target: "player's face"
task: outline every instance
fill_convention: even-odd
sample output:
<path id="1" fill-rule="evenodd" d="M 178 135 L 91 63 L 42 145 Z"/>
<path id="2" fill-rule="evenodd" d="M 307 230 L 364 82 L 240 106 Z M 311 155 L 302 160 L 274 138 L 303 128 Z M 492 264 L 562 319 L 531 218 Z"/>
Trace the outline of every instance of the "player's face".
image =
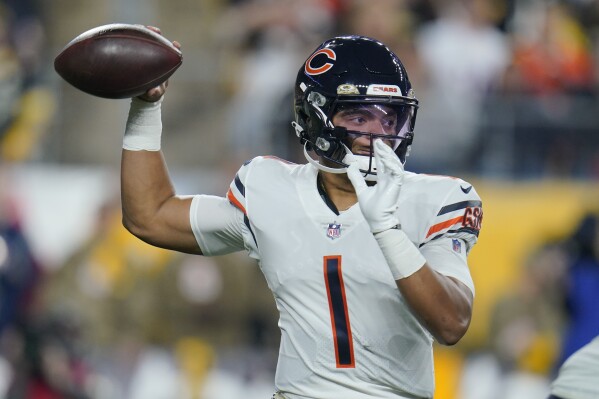
<path id="1" fill-rule="evenodd" d="M 349 139 L 348 146 L 354 154 L 363 155 L 370 155 L 370 141 L 369 136 L 357 135 L 352 135 L 351 132 L 356 132 L 367 133 L 375 135 L 382 135 L 396 136 L 398 132 L 398 116 L 394 109 L 384 105 L 373 104 L 369 105 L 360 105 L 352 106 L 339 110 L 333 117 L 333 125 L 346 128 L 349 132 Z M 388 140 L 384 140 L 388 145 L 392 146 L 392 143 Z"/>

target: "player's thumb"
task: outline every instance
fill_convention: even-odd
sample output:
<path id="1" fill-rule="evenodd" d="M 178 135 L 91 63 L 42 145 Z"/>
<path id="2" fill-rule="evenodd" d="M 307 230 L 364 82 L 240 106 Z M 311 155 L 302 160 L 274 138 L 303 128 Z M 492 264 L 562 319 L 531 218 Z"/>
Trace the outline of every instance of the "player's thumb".
<path id="1" fill-rule="evenodd" d="M 367 185 L 364 178 L 361 173 L 357 164 L 358 163 L 351 163 L 347 169 L 347 175 L 355 190 L 357 195 L 358 195 L 366 189 L 367 189 Z"/>

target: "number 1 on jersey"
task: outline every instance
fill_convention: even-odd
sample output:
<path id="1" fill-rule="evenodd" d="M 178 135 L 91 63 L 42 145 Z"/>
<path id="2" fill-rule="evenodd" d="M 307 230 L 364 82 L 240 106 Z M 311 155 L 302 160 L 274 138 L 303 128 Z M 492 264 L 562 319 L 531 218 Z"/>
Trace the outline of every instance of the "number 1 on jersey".
<path id="1" fill-rule="evenodd" d="M 354 368 L 355 366 L 352 335 L 343 280 L 341 262 L 341 256 L 325 256 L 323 269 L 328 299 L 331 321 L 337 368 Z"/>

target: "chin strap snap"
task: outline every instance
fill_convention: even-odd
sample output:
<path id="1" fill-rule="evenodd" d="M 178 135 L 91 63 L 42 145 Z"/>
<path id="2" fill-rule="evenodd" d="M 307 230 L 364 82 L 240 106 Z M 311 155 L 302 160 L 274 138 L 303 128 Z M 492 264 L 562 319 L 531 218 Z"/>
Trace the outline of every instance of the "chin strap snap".
<path id="1" fill-rule="evenodd" d="M 302 138 L 304 130 L 297 122 L 293 121 L 292 120 L 291 124 L 294 129 L 295 133 L 298 138 Z"/>

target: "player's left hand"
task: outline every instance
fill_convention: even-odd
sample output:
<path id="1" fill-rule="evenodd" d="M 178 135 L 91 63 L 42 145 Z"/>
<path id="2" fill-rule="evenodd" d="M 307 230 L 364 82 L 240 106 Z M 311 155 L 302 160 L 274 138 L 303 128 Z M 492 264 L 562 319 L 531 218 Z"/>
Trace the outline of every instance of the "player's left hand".
<path id="1" fill-rule="evenodd" d="M 374 143 L 374 154 L 377 167 L 377 183 L 373 186 L 368 186 L 358 167 L 357 163 L 351 163 L 348 169 L 347 174 L 356 192 L 360 208 L 373 233 L 378 233 L 392 228 L 399 225 L 398 210 L 399 195 L 403 181 L 404 171 L 403 165 L 392 149 L 378 138 Z"/>
<path id="2" fill-rule="evenodd" d="M 147 102 L 155 102 L 161 99 L 164 95 L 167 89 L 169 82 L 167 79 L 166 81 L 157 86 L 150 89 L 143 94 L 137 97 Z M 149 29 L 159 34 L 162 34 L 160 29 L 156 27 L 152 26 L 145 26 Z M 181 50 L 181 44 L 177 41 L 173 41 L 172 43 L 177 49 Z"/>

